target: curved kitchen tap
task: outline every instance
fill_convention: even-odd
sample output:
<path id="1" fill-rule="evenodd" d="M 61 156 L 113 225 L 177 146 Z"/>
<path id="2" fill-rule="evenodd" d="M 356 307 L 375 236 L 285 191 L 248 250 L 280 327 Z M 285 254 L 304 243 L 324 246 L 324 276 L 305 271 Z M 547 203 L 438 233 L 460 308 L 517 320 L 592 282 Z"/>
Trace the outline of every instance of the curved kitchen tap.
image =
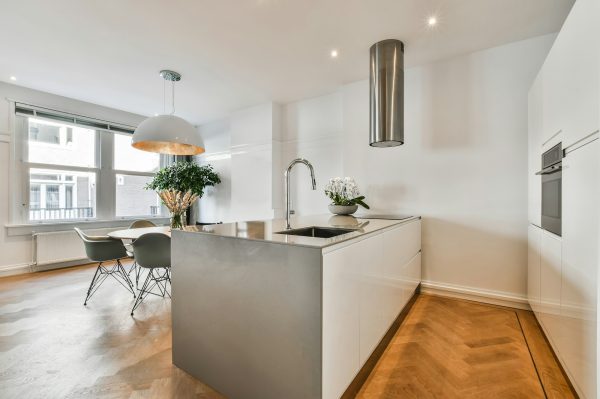
<path id="1" fill-rule="evenodd" d="M 297 158 L 292 161 L 284 173 L 284 184 L 286 207 L 286 229 L 291 229 L 290 222 L 290 173 L 295 164 L 301 163 L 304 164 L 309 168 L 311 176 L 312 182 L 312 189 L 316 191 L 316 183 L 314 171 L 312 164 L 308 160 L 301 158 Z"/>

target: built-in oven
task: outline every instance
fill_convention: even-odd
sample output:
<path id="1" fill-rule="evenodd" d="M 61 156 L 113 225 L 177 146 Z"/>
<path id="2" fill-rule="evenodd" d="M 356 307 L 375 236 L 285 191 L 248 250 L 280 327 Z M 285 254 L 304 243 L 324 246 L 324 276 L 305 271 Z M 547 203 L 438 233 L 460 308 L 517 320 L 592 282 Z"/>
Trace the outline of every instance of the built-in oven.
<path id="1" fill-rule="evenodd" d="M 562 160 L 563 156 L 562 143 L 559 143 L 547 151 L 542 154 L 542 170 L 536 173 L 542 177 L 541 227 L 546 230 L 555 234 L 561 236 L 562 218 Z"/>

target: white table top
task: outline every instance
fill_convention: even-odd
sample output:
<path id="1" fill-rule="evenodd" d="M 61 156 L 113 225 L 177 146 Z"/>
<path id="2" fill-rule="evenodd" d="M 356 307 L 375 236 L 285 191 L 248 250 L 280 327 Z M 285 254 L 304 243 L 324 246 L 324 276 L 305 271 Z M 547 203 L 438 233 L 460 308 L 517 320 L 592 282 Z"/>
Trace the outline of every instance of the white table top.
<path id="1" fill-rule="evenodd" d="M 141 235 L 149 233 L 161 233 L 171 237 L 170 226 L 158 226 L 156 227 L 150 227 L 130 229 L 119 230 L 108 233 L 108 237 L 109 236 L 116 239 L 129 239 L 134 240 L 140 237 Z"/>

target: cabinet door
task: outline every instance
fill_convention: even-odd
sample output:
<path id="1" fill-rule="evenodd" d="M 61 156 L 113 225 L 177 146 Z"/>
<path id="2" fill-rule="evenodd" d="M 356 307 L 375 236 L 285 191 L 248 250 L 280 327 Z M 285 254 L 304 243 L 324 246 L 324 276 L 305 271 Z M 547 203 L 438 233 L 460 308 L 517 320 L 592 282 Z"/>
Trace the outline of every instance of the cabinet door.
<path id="1" fill-rule="evenodd" d="M 404 286 L 404 290 L 403 295 L 404 299 L 404 303 L 408 302 L 414 293 L 421 280 L 421 254 L 419 251 L 403 268 L 403 274 L 405 277 L 406 284 Z"/>
<path id="2" fill-rule="evenodd" d="M 542 138 L 543 110 L 542 103 L 543 99 L 542 74 L 540 73 L 536 78 L 529 92 L 528 99 L 528 202 L 528 214 L 529 222 L 537 225 L 541 225 L 541 176 L 535 174 L 541 169 Z"/>
<path id="3" fill-rule="evenodd" d="M 541 265 L 541 243 L 542 231 L 539 227 L 530 224 L 528 228 L 528 288 L 527 292 L 529 304 L 534 312 L 539 313 L 540 309 L 540 287 L 541 283 L 540 279 Z"/>
<path id="4" fill-rule="evenodd" d="M 543 65 L 541 72 L 542 76 L 543 94 L 543 100 L 542 105 L 543 109 L 542 132 L 541 139 L 543 144 L 549 141 L 561 132 L 563 127 L 563 102 L 562 93 L 564 89 L 565 72 L 563 68 L 564 60 L 561 55 L 564 47 L 560 33 L 556 39 Z"/>
<path id="5" fill-rule="evenodd" d="M 386 324 L 384 320 L 384 307 L 388 298 L 384 275 L 383 254 L 384 242 L 382 234 L 369 238 L 352 245 L 356 250 L 357 267 L 359 271 L 358 277 L 359 315 L 359 341 L 360 345 L 359 354 L 360 367 L 364 364 L 383 336 L 386 330 Z"/>
<path id="6" fill-rule="evenodd" d="M 592 133 L 598 129 L 599 123 L 599 87 L 600 65 L 599 61 L 600 33 L 600 26 L 598 19 L 600 12 L 600 2 L 596 0 L 577 0 L 574 5 L 559 34 L 560 46 L 558 53 L 562 64 L 561 71 L 563 86 L 561 90 L 561 104 L 563 137 L 563 148 Z"/>
<path id="7" fill-rule="evenodd" d="M 393 322 L 405 305 L 409 298 L 406 297 L 405 293 L 410 285 L 410 277 L 405 267 L 410 261 L 421 249 L 421 220 L 418 220 L 384 233 L 384 253 L 385 275 L 390 286 L 393 287 L 392 302 L 385 305 L 389 307 L 385 313 L 385 318 L 388 328 Z"/>
<path id="8" fill-rule="evenodd" d="M 343 393 L 360 368 L 359 359 L 359 310 L 358 259 L 360 255 L 358 244 L 354 244 L 338 250 L 323 254 L 323 339 L 322 348 L 323 352 L 322 393 L 324 398 L 339 398 Z"/>
<path id="9" fill-rule="evenodd" d="M 579 387 L 587 398 L 595 397 L 596 381 L 596 333 L 597 285 L 600 191 L 600 141 L 597 140 L 567 154 L 563 161 L 563 234 L 561 312 L 564 322 L 560 345 L 561 355 L 567 369 L 574 380 L 574 384 Z"/>
<path id="10" fill-rule="evenodd" d="M 543 319 L 548 320 L 552 320 L 554 315 L 560 315 L 561 286 L 562 282 L 562 241 L 560 237 L 546 231 L 542 231 L 541 245 L 540 280 L 540 306 Z"/>

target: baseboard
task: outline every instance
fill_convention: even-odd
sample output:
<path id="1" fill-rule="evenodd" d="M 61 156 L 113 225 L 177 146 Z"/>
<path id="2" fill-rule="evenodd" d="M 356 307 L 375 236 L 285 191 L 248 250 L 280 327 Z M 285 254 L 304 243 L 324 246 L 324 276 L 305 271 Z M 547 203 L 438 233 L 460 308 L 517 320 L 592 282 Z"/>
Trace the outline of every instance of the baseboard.
<path id="1" fill-rule="evenodd" d="M 82 259 L 74 259 L 62 260 L 58 262 L 39 264 L 33 267 L 33 272 L 38 272 L 51 270 L 58 269 L 86 264 L 91 262 L 88 258 L 84 258 Z"/>
<path id="2" fill-rule="evenodd" d="M 38 272 L 40 272 L 82 265 L 92 262 L 88 259 L 84 258 L 82 259 L 73 259 L 57 262 L 37 265 L 26 263 L 13 265 L 1 266 L 0 269 L 0 277 L 5 277 Z"/>
<path id="3" fill-rule="evenodd" d="M 488 290 L 451 284 L 428 281 L 422 281 L 421 286 L 421 292 L 426 293 L 455 298 L 463 299 L 496 305 L 526 310 L 531 310 L 528 302 L 527 297 L 500 291 Z"/>
<path id="4" fill-rule="evenodd" d="M 33 266 L 28 263 L 21 263 L 23 264 L 8 265 L 0 267 L 0 277 L 5 277 L 23 274 L 29 273 L 33 272 Z"/>

